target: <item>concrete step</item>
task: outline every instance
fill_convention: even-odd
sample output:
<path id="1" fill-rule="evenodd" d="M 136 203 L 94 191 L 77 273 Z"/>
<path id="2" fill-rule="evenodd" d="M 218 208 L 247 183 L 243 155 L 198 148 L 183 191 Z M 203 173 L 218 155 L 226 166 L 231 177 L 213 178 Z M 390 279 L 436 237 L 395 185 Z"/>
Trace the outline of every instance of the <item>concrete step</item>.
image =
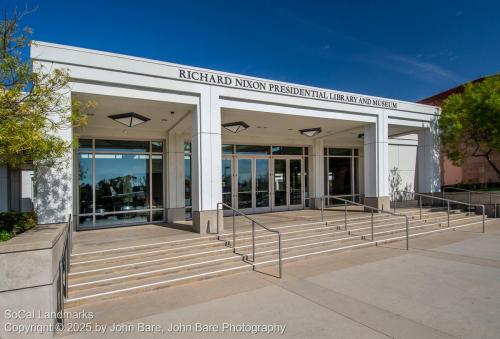
<path id="1" fill-rule="evenodd" d="M 256 234 L 256 262 L 252 263 L 252 253 L 251 232 L 238 232 L 236 255 L 229 246 L 231 242 L 225 237 L 222 241 L 213 236 L 168 242 L 160 241 L 155 243 L 111 249 L 101 254 L 93 252 L 81 253 L 73 256 L 69 279 L 69 299 L 65 300 L 68 307 L 84 303 L 161 288 L 248 270 L 269 265 L 276 265 L 278 257 L 278 243 L 276 235 Z M 312 256 L 329 254 L 372 246 L 386 242 L 399 241 L 407 236 L 405 219 L 393 217 L 377 216 L 374 226 L 374 241 L 371 240 L 371 214 L 366 221 L 366 217 L 356 217 L 357 222 L 350 223 L 347 230 L 343 229 L 343 223 L 334 222 L 330 224 L 307 223 L 300 226 L 276 228 L 283 232 L 282 243 L 282 252 L 284 263 Z M 446 229 L 451 229 L 482 220 L 482 216 L 467 216 L 463 213 L 450 215 L 450 228 L 446 228 L 448 215 L 437 212 L 422 213 L 423 219 L 418 218 L 412 219 L 415 213 L 411 213 L 410 226 L 410 237 L 419 236 Z"/>
<path id="2" fill-rule="evenodd" d="M 66 306 L 71 307 L 79 305 L 87 302 L 98 301 L 109 298 L 143 292 L 190 282 L 198 281 L 223 275 L 252 270 L 252 266 L 241 261 L 217 265 L 217 267 L 201 267 L 185 272 L 164 273 L 159 275 L 130 277 L 129 279 L 122 280 L 118 282 L 110 282 L 107 284 L 99 283 L 87 285 L 85 289 L 72 289 L 70 284 L 69 297 L 66 301 Z"/>

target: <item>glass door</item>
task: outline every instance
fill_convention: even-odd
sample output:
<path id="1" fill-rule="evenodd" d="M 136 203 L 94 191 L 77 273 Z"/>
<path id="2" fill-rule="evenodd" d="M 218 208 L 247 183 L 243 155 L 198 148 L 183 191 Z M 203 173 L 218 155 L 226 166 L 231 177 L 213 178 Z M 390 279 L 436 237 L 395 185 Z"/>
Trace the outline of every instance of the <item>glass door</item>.
<path id="1" fill-rule="evenodd" d="M 232 168 L 232 158 L 223 158 L 222 161 L 222 202 L 229 206 L 233 206 L 232 195 L 232 179 L 233 175 Z"/>
<path id="2" fill-rule="evenodd" d="M 273 194 L 273 210 L 279 211 L 280 210 L 285 210 L 298 208 L 302 208 L 303 200 L 303 185 L 302 160 L 299 158 L 292 158 L 288 159 L 280 158 L 274 158 L 273 163 L 274 167 Z"/>
<path id="3" fill-rule="evenodd" d="M 302 159 L 288 159 L 289 165 L 288 167 L 289 171 L 289 209 L 298 208 L 302 208 L 302 181 L 303 183 L 302 176 Z"/>
<path id="4" fill-rule="evenodd" d="M 238 158 L 237 161 L 237 209 L 252 209 L 253 205 L 253 167 L 253 163 L 252 159 L 244 158 Z"/>
<path id="5" fill-rule="evenodd" d="M 269 179 L 269 159 L 259 159 L 254 159 L 255 165 L 254 177 L 255 187 L 254 191 L 255 199 L 254 197 L 255 203 L 254 208 L 255 212 L 262 212 L 270 210 L 270 201 L 269 197 L 270 193 L 269 186 L 270 188 Z"/>
<path id="6" fill-rule="evenodd" d="M 273 210 L 286 210 L 288 205 L 287 200 L 287 159 L 274 159 L 274 189 Z"/>

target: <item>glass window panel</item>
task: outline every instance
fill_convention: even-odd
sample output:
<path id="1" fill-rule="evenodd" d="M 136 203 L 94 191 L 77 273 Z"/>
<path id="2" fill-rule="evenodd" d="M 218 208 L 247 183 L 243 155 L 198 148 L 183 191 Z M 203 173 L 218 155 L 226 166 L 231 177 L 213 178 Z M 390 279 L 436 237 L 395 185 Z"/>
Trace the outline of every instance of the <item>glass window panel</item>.
<path id="1" fill-rule="evenodd" d="M 304 150 L 304 154 L 307 155 L 309 154 L 309 147 L 305 147 Z"/>
<path id="2" fill-rule="evenodd" d="M 86 152 L 92 151 L 92 139 L 79 139 L 78 141 L 79 151 L 88 151 Z"/>
<path id="3" fill-rule="evenodd" d="M 192 147 L 191 142 L 185 142 L 184 145 L 184 152 L 187 153 L 191 153 Z"/>
<path id="4" fill-rule="evenodd" d="M 358 156 L 359 154 L 359 150 L 357 149 L 352 150 L 354 151 L 354 156 Z"/>
<path id="5" fill-rule="evenodd" d="M 303 153 L 302 147 L 281 146 L 280 146 L 272 146 L 272 153 L 276 155 L 302 155 Z"/>
<path id="6" fill-rule="evenodd" d="M 352 149 L 348 148 L 329 148 L 328 151 L 328 155 L 333 156 L 352 156 Z"/>
<path id="7" fill-rule="evenodd" d="M 151 208 L 159 208 L 163 207 L 163 155 L 152 155 L 152 169 L 151 173 L 152 177 L 152 199 Z"/>
<path id="8" fill-rule="evenodd" d="M 79 154 L 79 213 L 84 214 L 89 213 L 93 213 L 93 173 L 92 154 Z"/>
<path id="9" fill-rule="evenodd" d="M 236 153 L 241 154 L 270 154 L 270 148 L 269 146 L 249 145 L 236 145 Z"/>
<path id="10" fill-rule="evenodd" d="M 184 155 L 185 175 L 185 206 L 192 206 L 191 182 L 191 155 Z"/>
<path id="11" fill-rule="evenodd" d="M 226 145 L 222 145 L 222 154 L 233 154 L 234 152 L 234 145 L 230 144 L 224 144 Z"/>
<path id="12" fill-rule="evenodd" d="M 151 142 L 152 148 L 152 152 L 163 152 L 163 142 L 159 141 L 153 141 Z"/>
<path id="13" fill-rule="evenodd" d="M 96 151 L 119 152 L 149 152 L 149 142 L 145 141 L 118 140 L 108 140 L 96 139 L 95 142 Z"/>
<path id="14" fill-rule="evenodd" d="M 238 159 L 238 208 L 252 208 L 252 159 Z"/>
<path id="15" fill-rule="evenodd" d="M 192 208 L 188 207 L 190 208 L 187 207 L 185 210 L 185 216 L 187 220 L 191 220 L 192 218 Z"/>
<path id="16" fill-rule="evenodd" d="M 92 215 L 88 215 L 86 216 L 79 216 L 78 228 L 79 227 L 83 228 L 92 227 L 93 225 L 93 219 Z"/>
<path id="17" fill-rule="evenodd" d="M 290 205 L 297 205 L 302 203 L 301 194 L 302 183 L 301 164 L 301 160 L 295 159 L 290 159 L 289 165 L 290 167 Z"/>
<path id="18" fill-rule="evenodd" d="M 282 159 L 275 159 L 274 162 L 274 202 L 275 206 L 287 206 L 286 189 L 286 160 Z"/>
<path id="19" fill-rule="evenodd" d="M 225 193 L 231 193 L 232 191 L 232 185 L 231 180 L 232 176 L 231 159 L 223 159 L 222 162 L 222 192 Z"/>
<path id="20" fill-rule="evenodd" d="M 128 224 L 132 225 L 140 223 L 145 223 L 150 221 L 149 211 L 145 212 L 137 212 L 110 214 L 96 214 L 96 218 L 95 227 L 103 227 L 117 225 L 124 226 Z"/>
<path id="21" fill-rule="evenodd" d="M 152 214 L 152 221 L 163 221 L 164 219 L 164 215 L 163 217 L 164 211 L 162 210 L 158 210 L 160 211 L 153 211 Z"/>
<path id="22" fill-rule="evenodd" d="M 329 158 L 329 195 L 351 195 L 351 158 Z"/>
<path id="23" fill-rule="evenodd" d="M 255 175 L 256 185 L 256 207 L 269 207 L 269 159 L 255 159 L 256 165 Z"/>
<path id="24" fill-rule="evenodd" d="M 96 213 L 122 211 L 144 209 L 149 207 L 149 155 L 123 154 L 97 154 L 95 159 L 96 201 Z"/>

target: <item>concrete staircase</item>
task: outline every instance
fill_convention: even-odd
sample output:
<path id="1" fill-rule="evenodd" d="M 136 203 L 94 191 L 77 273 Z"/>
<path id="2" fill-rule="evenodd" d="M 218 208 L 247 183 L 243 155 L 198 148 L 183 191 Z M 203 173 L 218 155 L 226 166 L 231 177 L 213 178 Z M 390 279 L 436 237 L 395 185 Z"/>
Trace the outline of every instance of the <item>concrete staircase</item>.
<path id="1" fill-rule="evenodd" d="M 256 227 L 256 262 L 252 263 L 252 235 L 248 225 L 242 225 L 236 235 L 236 254 L 232 251 L 232 232 L 226 232 L 219 237 L 212 235 L 173 241 L 160 241 L 148 244 L 114 248 L 105 250 L 72 254 L 69 281 L 69 297 L 66 301 L 67 307 L 118 296 L 131 294 L 219 276 L 277 264 L 278 258 L 278 250 L 277 235 Z M 367 247 L 404 239 L 405 235 L 405 218 L 381 214 L 374 214 L 374 241 L 371 240 L 371 215 L 366 212 L 358 215 L 350 215 L 346 230 L 343 216 L 335 219 L 321 222 L 306 222 L 299 224 L 272 227 L 282 232 L 282 247 L 283 263 L 308 257 Z M 413 209 L 404 211 L 410 218 L 410 236 L 415 237 L 447 229 L 447 215 L 443 212 L 433 212 L 425 210 L 420 220 L 419 211 Z M 482 216 L 468 216 L 457 211 L 450 216 L 450 229 L 481 222 Z"/>

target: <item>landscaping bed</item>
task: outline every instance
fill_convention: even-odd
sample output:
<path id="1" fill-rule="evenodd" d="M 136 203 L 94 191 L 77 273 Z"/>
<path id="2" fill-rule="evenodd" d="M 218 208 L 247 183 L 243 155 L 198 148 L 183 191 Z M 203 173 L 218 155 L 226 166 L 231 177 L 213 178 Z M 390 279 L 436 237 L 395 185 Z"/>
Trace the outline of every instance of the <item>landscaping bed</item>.
<path id="1" fill-rule="evenodd" d="M 0 215 L 0 241 L 7 241 L 15 236 L 35 227 L 37 224 L 37 217 L 36 213 L 32 212 L 2 212 Z"/>

